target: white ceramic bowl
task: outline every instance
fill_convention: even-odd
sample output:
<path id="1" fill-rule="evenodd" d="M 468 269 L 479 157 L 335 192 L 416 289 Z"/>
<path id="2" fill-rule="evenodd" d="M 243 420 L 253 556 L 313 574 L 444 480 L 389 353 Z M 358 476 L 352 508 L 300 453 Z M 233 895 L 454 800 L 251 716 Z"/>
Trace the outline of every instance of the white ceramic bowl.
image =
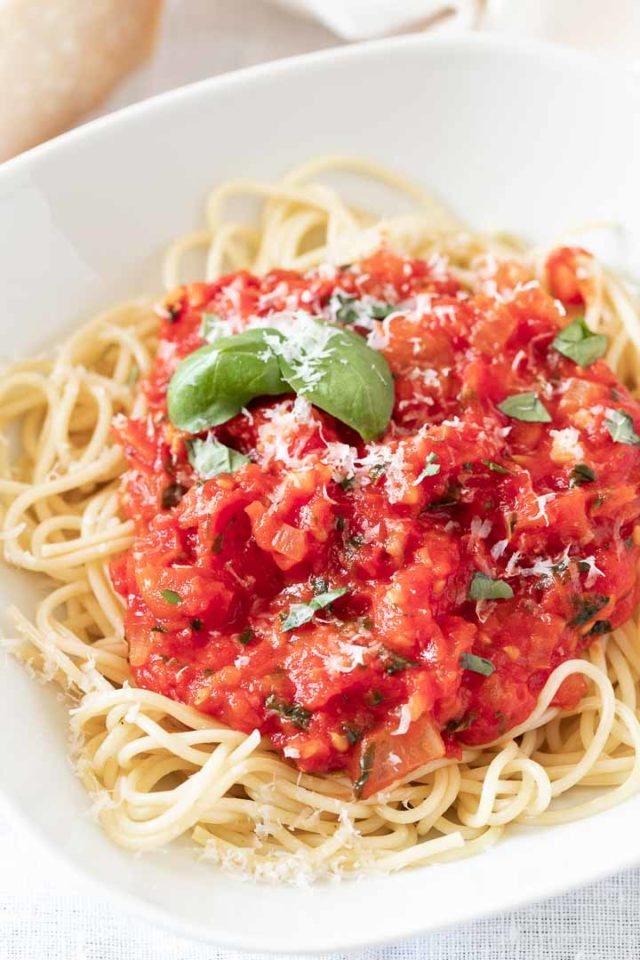
<path id="1" fill-rule="evenodd" d="M 240 174 L 267 177 L 313 155 L 336 150 L 365 155 L 394 166 L 435 189 L 470 225 L 515 230 L 536 239 L 552 238 L 563 227 L 590 219 L 616 220 L 626 228 L 617 252 L 632 264 L 640 251 L 640 92 L 630 79 L 581 56 L 546 48 L 484 40 L 430 40 L 417 36 L 274 63 L 179 90 L 89 125 L 0 168 L 0 312 L 3 334 L 0 351 L 10 355 L 34 350 L 91 311 L 127 295 L 158 290 L 160 253 L 171 238 L 198 222 L 205 190 L 216 180 Z M 136 858 L 110 844 L 87 814 L 88 800 L 67 763 L 66 716 L 53 691 L 34 684 L 14 662 L 0 666 L 0 753 L 2 790 L 36 831 L 76 866 L 119 896 L 122 904 L 160 924 L 218 943 L 258 951 L 308 951 L 344 949 L 419 933 L 545 896 L 640 861 L 640 797 L 590 820 L 561 827 L 511 832 L 492 852 L 455 863 L 355 882 L 305 888 L 255 886 L 196 860 L 185 847 Z M 17 599 L 29 609 L 37 585 L 13 572 L 1 572 L 0 603 Z"/>

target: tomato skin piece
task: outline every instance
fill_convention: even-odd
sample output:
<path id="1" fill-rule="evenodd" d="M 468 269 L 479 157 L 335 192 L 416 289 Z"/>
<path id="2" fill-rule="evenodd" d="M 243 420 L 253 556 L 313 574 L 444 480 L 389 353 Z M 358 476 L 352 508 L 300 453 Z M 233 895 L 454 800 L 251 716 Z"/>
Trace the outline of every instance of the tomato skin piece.
<path id="1" fill-rule="evenodd" d="M 405 777 L 418 768 L 445 755 L 445 747 L 438 727 L 430 714 L 426 713 L 410 724 L 406 733 L 396 735 L 398 718 L 393 718 L 364 737 L 350 762 L 349 773 L 356 786 L 356 798 L 366 799 Z"/>
<path id="2" fill-rule="evenodd" d="M 379 251 L 358 264 L 309 272 L 275 270 L 260 279 L 242 271 L 211 283 L 183 286 L 169 296 L 160 325 L 159 347 L 151 371 L 139 384 L 149 409 L 143 420 L 115 417 L 113 431 L 130 466 L 121 487 L 122 507 L 134 526 L 134 545 L 111 563 L 112 584 L 126 603 L 125 631 L 133 680 L 247 733 L 257 728 L 289 762 L 309 774 L 342 769 L 350 773 L 366 798 L 436 758 L 461 756 L 462 746 L 486 744 L 527 719 L 551 673 L 631 616 L 640 596 L 640 447 L 615 441 L 605 422 L 611 407 L 625 413 L 640 432 L 640 406 L 601 360 L 583 369 L 551 347 L 555 337 L 590 297 L 587 254 L 578 248 L 560 248 L 547 261 L 548 294 L 520 262 L 483 263 L 464 291 L 439 258 L 426 262 Z M 366 444 L 348 427 L 295 395 L 258 399 L 212 432 L 215 438 L 253 461 L 236 472 L 202 481 L 189 463 L 187 437 L 167 420 L 166 387 L 180 359 L 202 345 L 202 313 L 214 313 L 240 331 L 253 317 L 304 310 L 333 322 L 342 307 L 352 329 L 378 343 L 394 375 L 395 401 L 391 426 L 375 444 Z M 508 417 L 498 407 L 507 396 L 535 391 L 552 420 L 534 423 Z M 512 597 L 471 599 L 468 589 L 476 573 L 510 586 Z M 571 709 L 585 692 L 581 676 L 571 675 L 557 691 L 554 704 Z M 331 590 L 343 594 L 307 615 L 299 612 Z"/>

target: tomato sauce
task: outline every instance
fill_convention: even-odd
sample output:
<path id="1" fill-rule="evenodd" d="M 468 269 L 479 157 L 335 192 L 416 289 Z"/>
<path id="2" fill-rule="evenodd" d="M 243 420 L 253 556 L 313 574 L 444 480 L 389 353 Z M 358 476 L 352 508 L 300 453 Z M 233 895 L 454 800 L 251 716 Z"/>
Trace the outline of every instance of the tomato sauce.
<path id="1" fill-rule="evenodd" d="M 615 439 L 608 425 L 612 408 L 640 431 L 640 407 L 600 359 L 585 368 L 551 347 L 555 337 L 582 309 L 586 289 L 577 266 L 584 252 L 564 249 L 549 257 L 547 292 L 516 264 L 486 262 L 464 290 L 438 257 L 426 262 L 381 252 L 357 264 L 300 274 L 276 269 L 261 279 L 244 273 L 178 289 L 166 302 L 154 368 L 141 385 L 150 411 L 142 421 L 117 417 L 113 429 L 130 465 L 122 484 L 123 507 L 135 523 L 135 544 L 112 564 L 112 582 L 127 602 L 125 626 L 135 683 L 195 707 L 240 731 L 258 729 L 301 771 L 347 770 L 364 797 L 435 758 L 492 740 L 528 717 L 551 670 L 630 617 L 638 599 L 640 446 Z M 237 332 L 257 318 L 301 310 L 349 325 L 384 353 L 395 380 L 395 408 L 385 436 L 368 445 L 342 423 L 294 395 L 259 399 L 211 434 L 253 462 L 202 483 L 187 460 L 186 438 L 166 417 L 167 384 L 180 359 L 202 345 L 202 317 L 212 316 Z M 498 409 L 506 397 L 533 391 L 550 416 L 549 422 L 526 422 Z M 286 624 L 293 607 L 340 588 L 346 592 L 293 629 Z M 585 692 L 582 678 L 565 681 L 554 703 L 573 707 Z M 471 583 L 500 580 L 511 596 L 470 598 Z"/>

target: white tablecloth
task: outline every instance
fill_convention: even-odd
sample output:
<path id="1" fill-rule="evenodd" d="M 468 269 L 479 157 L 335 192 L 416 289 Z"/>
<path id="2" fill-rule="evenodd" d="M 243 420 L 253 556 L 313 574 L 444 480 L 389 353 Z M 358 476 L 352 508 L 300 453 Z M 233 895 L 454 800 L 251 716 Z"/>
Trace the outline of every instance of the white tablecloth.
<path id="1" fill-rule="evenodd" d="M 36 841 L 0 809 L 0 960 L 231 960 L 233 954 L 194 942 L 182 940 L 122 914 L 116 907 L 92 894 Z M 392 947 L 364 952 L 363 960 L 542 960 L 640 960 L 640 869 L 526 909 Z M 338 39 L 319 24 L 297 18 L 261 0 L 170 0 L 159 50 L 152 63 L 126 82 L 105 106 L 105 112 L 177 85 L 256 62 L 338 44 Z"/>

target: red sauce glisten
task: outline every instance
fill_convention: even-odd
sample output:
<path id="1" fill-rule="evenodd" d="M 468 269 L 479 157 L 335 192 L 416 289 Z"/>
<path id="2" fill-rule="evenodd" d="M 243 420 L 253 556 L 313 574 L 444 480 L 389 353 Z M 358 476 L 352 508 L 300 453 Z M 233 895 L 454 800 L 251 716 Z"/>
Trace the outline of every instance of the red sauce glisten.
<path id="1" fill-rule="evenodd" d="M 614 440 L 605 423 L 610 409 L 625 411 L 640 430 L 640 407 L 600 359 L 584 369 L 550 346 L 569 318 L 558 303 L 515 264 L 485 265 L 472 292 L 462 290 L 437 257 L 428 263 L 381 252 L 360 264 L 303 275 L 277 270 L 260 279 L 246 273 L 180 288 L 170 297 L 153 371 L 141 384 L 150 408 L 145 420 L 116 419 L 114 430 L 130 465 L 123 482 L 123 507 L 136 524 L 135 544 L 112 564 L 113 583 L 127 601 L 126 632 L 135 683 L 189 704 L 243 732 L 257 728 L 302 771 L 347 770 L 365 797 L 439 755 L 459 755 L 460 745 L 488 742 L 528 717 L 551 670 L 630 616 L 638 600 L 640 447 Z M 201 483 L 187 460 L 185 438 L 166 418 L 166 386 L 179 360 L 201 345 L 201 314 L 213 312 L 240 330 L 250 317 L 299 308 L 333 321 L 351 296 L 361 300 L 353 326 L 383 351 L 395 378 L 393 420 L 381 441 L 365 445 L 352 430 L 294 395 L 254 401 L 247 410 L 212 433 L 255 463 Z M 576 268 L 582 251 L 557 250 L 547 263 L 550 288 L 573 317 L 580 312 L 586 285 Z M 515 420 L 496 409 L 507 396 L 533 390 L 551 416 L 551 423 Z M 282 629 L 291 606 L 341 586 L 348 592 L 301 627 Z M 508 583 L 512 598 L 469 600 L 471 578 L 478 573 Z M 554 703 L 569 708 L 585 693 L 580 676 L 565 680 Z M 370 304 L 399 304 L 389 320 L 371 319 Z M 440 469 L 419 479 L 430 462 Z"/>

